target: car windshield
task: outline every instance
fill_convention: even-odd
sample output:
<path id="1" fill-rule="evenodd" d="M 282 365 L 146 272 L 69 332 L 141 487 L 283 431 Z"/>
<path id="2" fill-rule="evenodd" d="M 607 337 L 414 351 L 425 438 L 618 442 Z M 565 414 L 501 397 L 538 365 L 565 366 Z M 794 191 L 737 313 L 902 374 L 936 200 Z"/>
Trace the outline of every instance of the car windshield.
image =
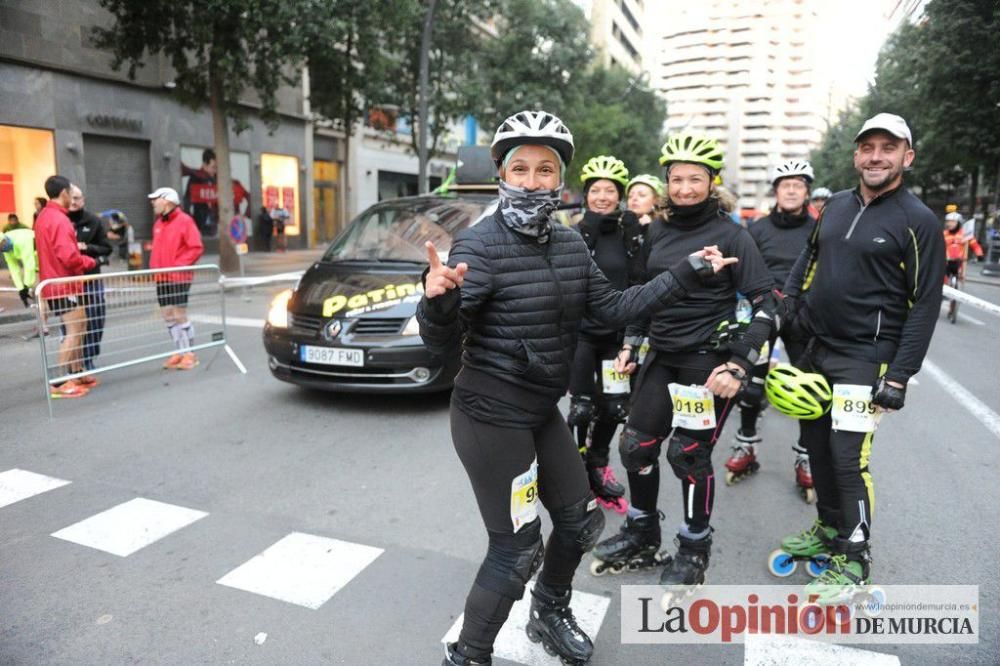
<path id="1" fill-rule="evenodd" d="M 353 221 L 342 235 L 332 244 L 323 257 L 324 262 L 351 261 L 394 261 L 420 263 L 426 262 L 425 241 L 432 241 L 439 253 L 445 254 L 450 249 L 454 233 L 477 222 L 490 202 L 488 198 L 478 199 L 432 199 L 404 200 L 375 205 Z"/>

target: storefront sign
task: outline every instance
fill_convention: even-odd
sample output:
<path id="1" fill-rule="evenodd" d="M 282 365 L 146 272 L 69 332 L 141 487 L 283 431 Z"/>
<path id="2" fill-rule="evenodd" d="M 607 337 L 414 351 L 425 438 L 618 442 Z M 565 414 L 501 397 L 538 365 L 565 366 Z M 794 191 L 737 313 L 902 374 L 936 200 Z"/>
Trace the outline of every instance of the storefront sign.
<path id="1" fill-rule="evenodd" d="M 103 129 L 108 129 L 121 130 L 141 133 L 143 129 L 143 121 L 139 119 L 122 116 L 116 116 L 108 114 L 100 114 L 92 113 L 86 115 L 86 120 L 91 126 Z"/>

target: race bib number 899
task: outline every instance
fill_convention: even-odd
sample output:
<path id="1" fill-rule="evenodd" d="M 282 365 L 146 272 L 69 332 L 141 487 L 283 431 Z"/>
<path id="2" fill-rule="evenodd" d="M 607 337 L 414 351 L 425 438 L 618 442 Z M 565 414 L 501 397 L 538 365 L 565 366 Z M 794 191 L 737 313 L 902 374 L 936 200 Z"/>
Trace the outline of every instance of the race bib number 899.
<path id="1" fill-rule="evenodd" d="M 864 433 L 874 432 L 881 417 L 881 412 L 871 403 L 872 387 L 864 385 L 834 384 L 832 391 L 833 395 L 832 415 L 832 426 L 833 430 Z"/>

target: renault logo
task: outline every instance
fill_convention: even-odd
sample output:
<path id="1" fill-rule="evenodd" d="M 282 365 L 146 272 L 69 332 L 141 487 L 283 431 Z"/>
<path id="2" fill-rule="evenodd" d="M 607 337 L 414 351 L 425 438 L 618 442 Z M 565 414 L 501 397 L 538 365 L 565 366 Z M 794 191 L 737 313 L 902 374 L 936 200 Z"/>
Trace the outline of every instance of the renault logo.
<path id="1" fill-rule="evenodd" d="M 325 337 L 331 340 L 337 338 L 342 330 L 342 324 L 340 320 L 333 319 L 329 322 L 325 328 Z"/>

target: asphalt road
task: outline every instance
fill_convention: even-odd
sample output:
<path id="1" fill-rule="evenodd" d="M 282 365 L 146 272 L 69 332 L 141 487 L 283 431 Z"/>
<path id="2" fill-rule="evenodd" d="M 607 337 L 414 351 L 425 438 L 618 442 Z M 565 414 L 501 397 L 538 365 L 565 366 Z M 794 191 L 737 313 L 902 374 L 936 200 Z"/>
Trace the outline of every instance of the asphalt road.
<path id="1" fill-rule="evenodd" d="M 263 318 L 270 288 L 257 288 L 247 301 L 231 293 L 228 313 L 242 322 L 229 328 L 232 347 L 249 369 L 243 376 L 224 354 L 189 373 L 161 371 L 155 364 L 109 373 L 91 396 L 55 403 L 55 419 L 48 418 L 38 363 L 38 341 L 22 341 L 20 330 L 0 329 L 0 474 L 20 469 L 38 476 L 0 476 L 0 664 L 438 664 L 442 639 L 456 621 L 485 549 L 486 537 L 466 478 L 450 444 L 447 397 L 367 397 L 306 392 L 270 377 L 255 321 Z M 995 540 L 998 529 L 1000 434 L 989 428 L 989 410 L 1000 412 L 996 380 L 1000 366 L 1000 318 L 964 306 L 957 326 L 941 318 L 929 356 L 938 373 L 922 372 L 909 392 L 905 410 L 882 421 L 871 460 L 877 495 L 874 542 L 874 579 L 883 584 L 979 584 L 981 642 L 977 645 L 872 645 L 859 647 L 910 663 L 996 664 L 1000 650 L 1000 590 Z M 719 488 L 709 583 L 773 584 L 764 561 L 781 537 L 810 524 L 815 512 L 798 498 L 791 479 L 794 424 L 771 411 L 765 415 L 760 473 L 738 485 Z M 604 609 L 593 664 L 741 663 L 754 661 L 744 646 L 672 646 L 620 644 L 620 585 L 656 583 L 658 572 L 596 578 L 587 573 L 588 555 L 574 586 L 589 607 Z M 121 508 L 104 526 L 88 520 L 114 507 L 149 508 L 152 500 L 163 514 L 127 535 L 129 518 Z M 665 536 L 681 521 L 677 481 L 664 472 L 660 505 L 666 515 Z M 59 483 L 69 482 L 5 505 L 18 481 L 36 489 Z M 342 554 L 342 577 L 331 580 L 323 557 Z M 969 292 L 1000 303 L 1000 289 L 970 284 Z M 514 662 L 498 658 L 495 663 L 555 663 L 538 650 Z M 291 548 L 291 570 L 267 567 Z M 968 410 L 957 384 L 987 407 Z M 869 652 L 838 656 L 846 664 L 879 657 Z M 833 652 L 818 652 L 812 661 L 835 664 Z M 523 638 L 505 647 L 519 655 Z M 621 522 L 611 514 L 606 536 Z M 800 585 L 808 579 L 798 573 L 790 580 Z M 716 451 L 717 467 L 728 452 Z"/>

